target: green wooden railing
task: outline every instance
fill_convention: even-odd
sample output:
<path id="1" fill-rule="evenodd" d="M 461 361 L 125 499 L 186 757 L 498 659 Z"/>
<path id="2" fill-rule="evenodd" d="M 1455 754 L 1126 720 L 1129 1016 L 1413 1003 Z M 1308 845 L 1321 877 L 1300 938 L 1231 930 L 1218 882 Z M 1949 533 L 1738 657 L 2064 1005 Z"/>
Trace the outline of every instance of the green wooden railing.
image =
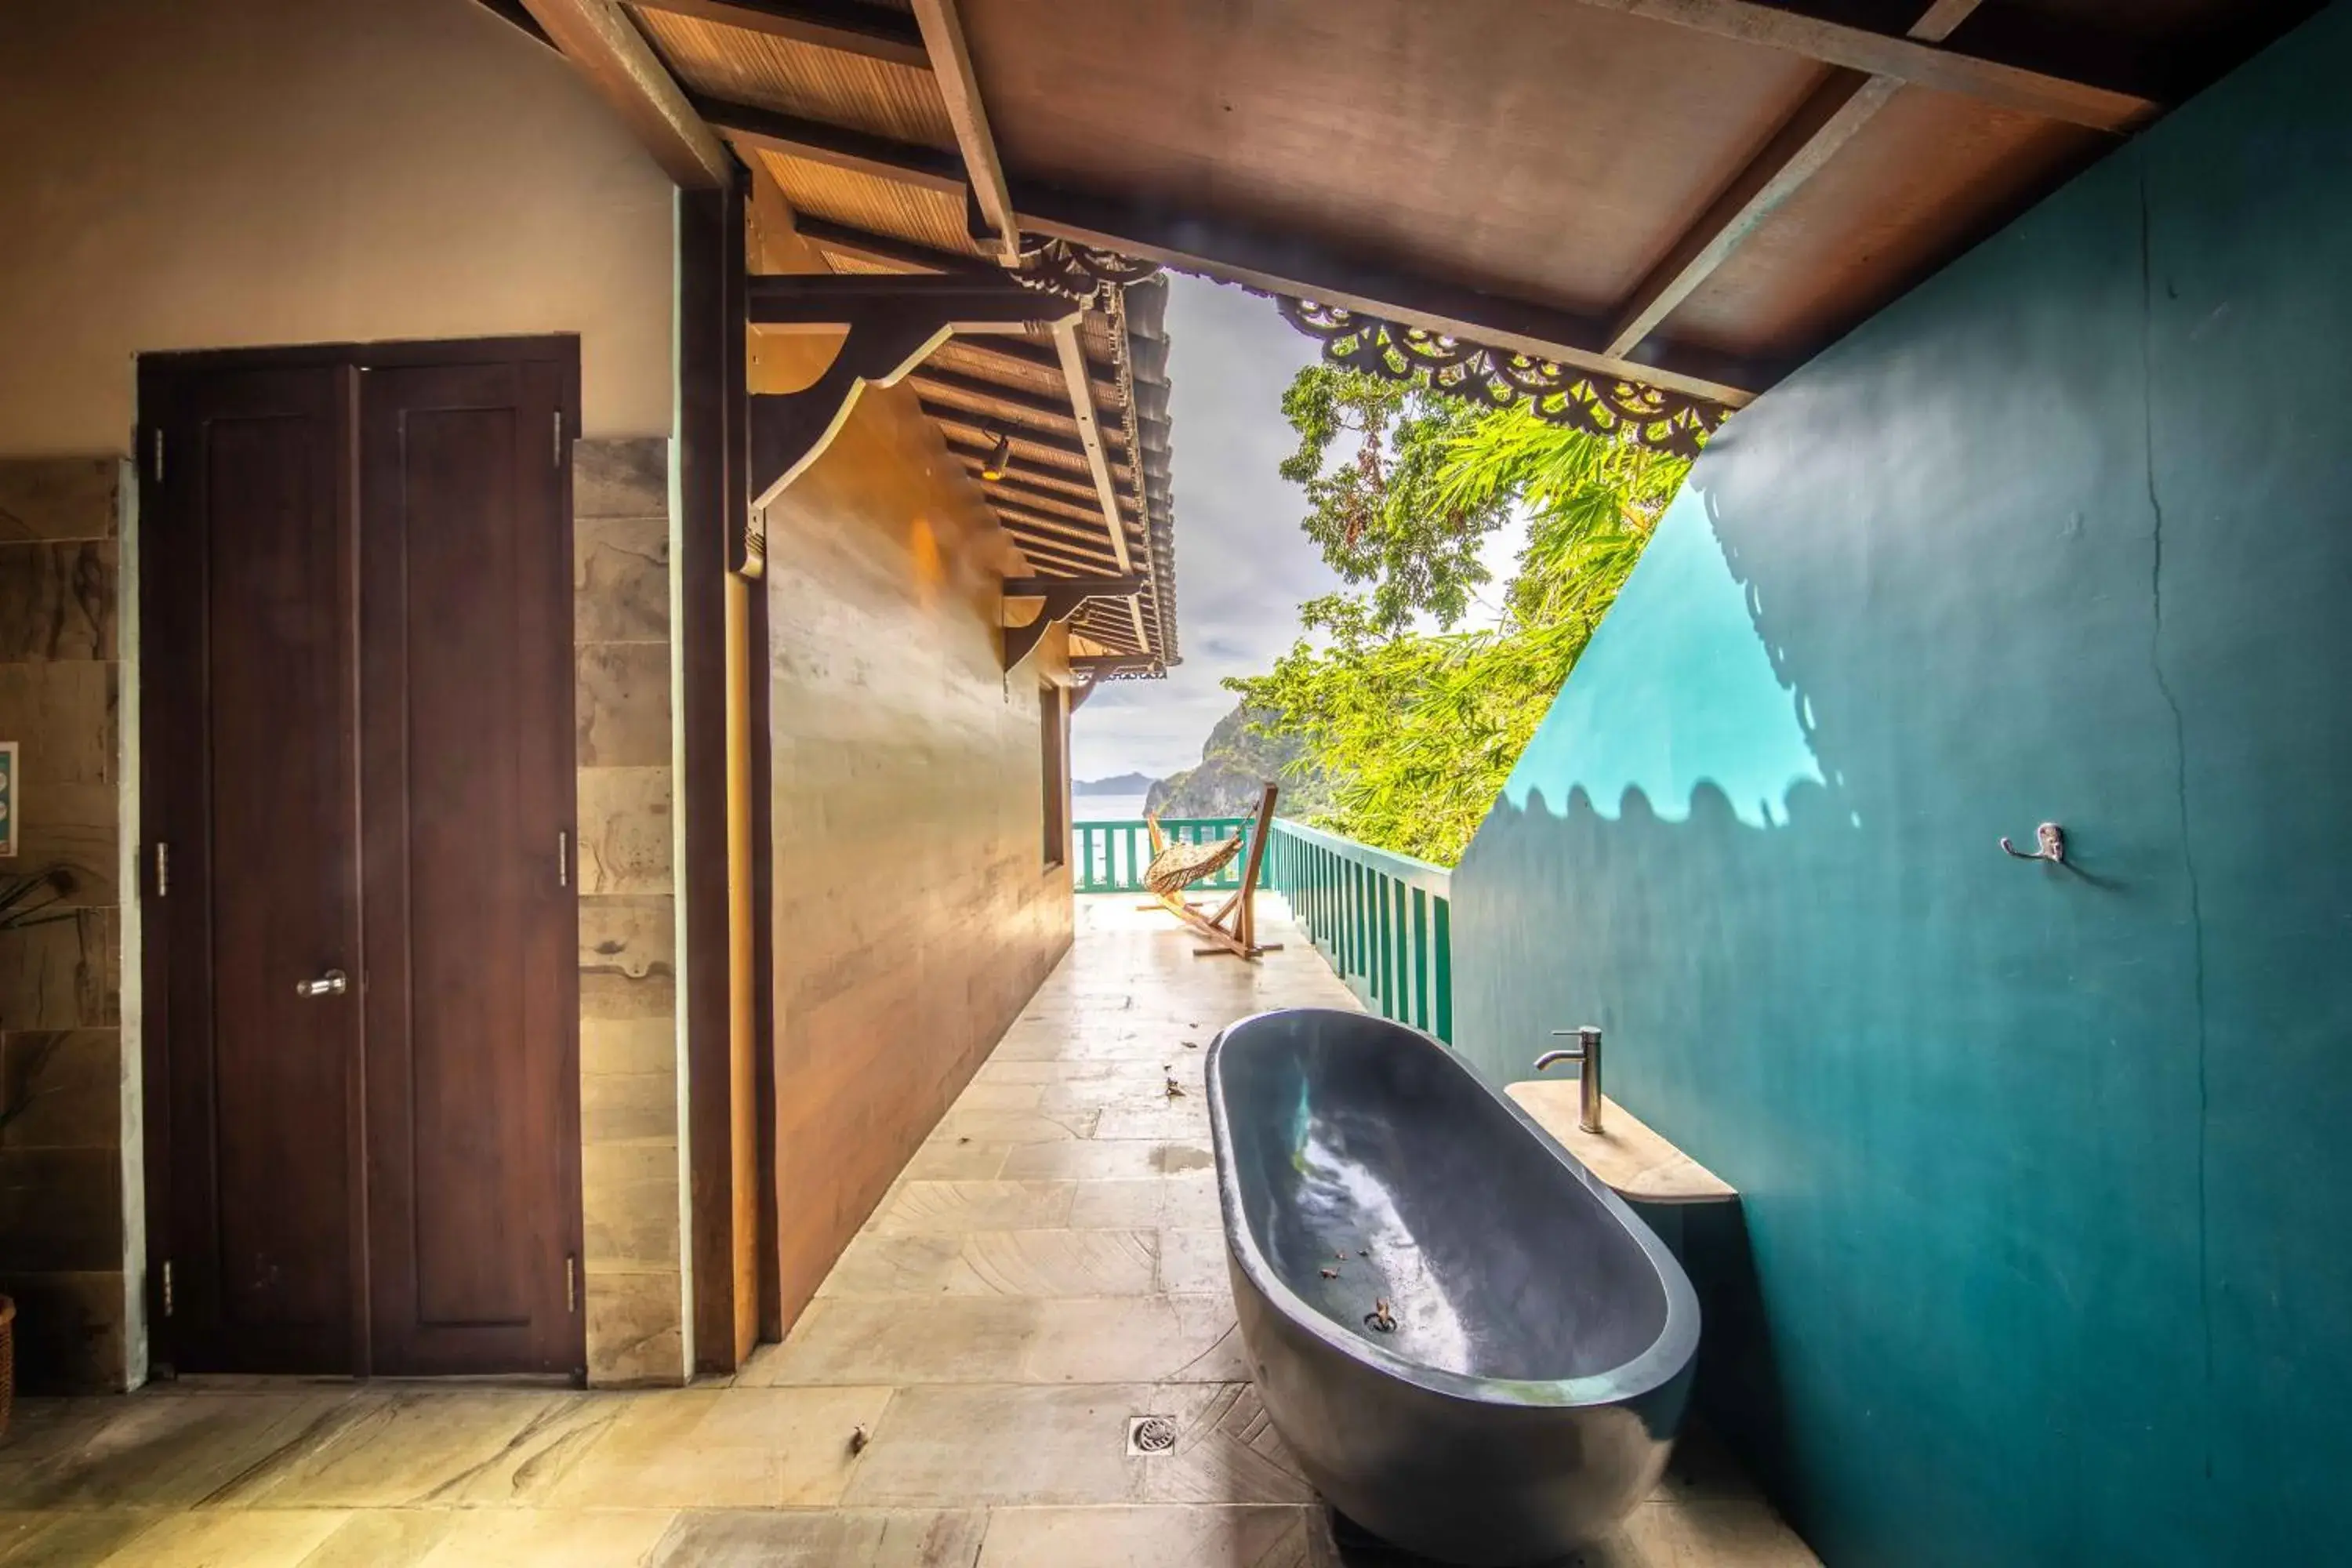
<path id="1" fill-rule="evenodd" d="M 1454 1037 L 1450 938 L 1450 873 L 1447 868 L 1373 847 L 1286 819 L 1276 820 L 1270 836 L 1266 883 L 1285 897 L 1296 922 L 1309 934 L 1340 976 L 1381 1015 L 1425 1030 L 1450 1044 Z"/>
<path id="2" fill-rule="evenodd" d="M 1143 874 L 1152 858 L 1146 823 L 1139 820 L 1080 821 L 1073 824 L 1073 889 L 1080 893 L 1143 891 Z M 1255 819 L 1239 817 L 1162 818 L 1159 826 L 1170 841 L 1202 843 L 1239 837 L 1245 840 Z M 1230 889 L 1238 887 L 1248 847 L 1244 847 L 1219 873 L 1194 885 L 1205 889 Z"/>

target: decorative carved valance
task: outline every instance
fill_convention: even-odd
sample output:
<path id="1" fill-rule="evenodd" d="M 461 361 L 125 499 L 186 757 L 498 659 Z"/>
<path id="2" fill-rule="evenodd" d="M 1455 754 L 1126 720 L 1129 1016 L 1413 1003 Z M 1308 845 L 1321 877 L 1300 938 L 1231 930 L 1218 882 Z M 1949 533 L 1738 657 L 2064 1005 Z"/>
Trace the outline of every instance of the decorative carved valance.
<path id="1" fill-rule="evenodd" d="M 1061 238 L 1025 236 L 1018 268 L 1009 275 L 1028 287 L 1088 306 L 1104 302 L 1105 291 L 1149 279 L 1160 270 L 1159 265 Z"/>
<path id="2" fill-rule="evenodd" d="M 1108 680 L 1163 679 L 1167 672 L 1163 664 L 1150 656 L 1122 655 L 1083 655 L 1070 657 L 1068 663 L 1074 676 L 1085 677 L 1097 682 Z"/>
<path id="3" fill-rule="evenodd" d="M 1278 296 L 1280 313 L 1298 330 L 1321 342 L 1323 357 L 1331 363 L 1402 383 L 1418 383 L 1439 394 L 1496 409 L 1524 405 L 1539 419 L 1603 437 L 1627 436 L 1646 447 L 1681 457 L 1696 457 L 1706 437 L 1730 416 L 1730 408 L 1701 398 L 1400 324 L 1349 309 Z"/>

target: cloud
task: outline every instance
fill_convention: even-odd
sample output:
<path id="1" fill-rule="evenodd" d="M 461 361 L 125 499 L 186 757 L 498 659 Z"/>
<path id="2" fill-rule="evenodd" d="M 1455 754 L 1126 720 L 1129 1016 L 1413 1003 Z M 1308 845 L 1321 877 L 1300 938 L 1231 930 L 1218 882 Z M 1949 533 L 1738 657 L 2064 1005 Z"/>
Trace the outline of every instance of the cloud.
<path id="1" fill-rule="evenodd" d="M 1297 605 L 1343 585 L 1300 529 L 1304 493 L 1276 472 L 1296 440 L 1280 410 L 1281 395 L 1299 369 L 1315 361 L 1318 346 L 1281 320 L 1270 300 L 1182 275 L 1173 279 L 1168 317 L 1171 347 L 1177 603 L 1182 662 L 1164 681 L 1114 682 L 1090 699 L 1073 724 L 1073 773 L 1080 780 L 1137 771 L 1161 776 L 1194 763 L 1209 731 L 1234 702 L 1219 683 L 1224 676 L 1263 673 L 1298 637 Z"/>

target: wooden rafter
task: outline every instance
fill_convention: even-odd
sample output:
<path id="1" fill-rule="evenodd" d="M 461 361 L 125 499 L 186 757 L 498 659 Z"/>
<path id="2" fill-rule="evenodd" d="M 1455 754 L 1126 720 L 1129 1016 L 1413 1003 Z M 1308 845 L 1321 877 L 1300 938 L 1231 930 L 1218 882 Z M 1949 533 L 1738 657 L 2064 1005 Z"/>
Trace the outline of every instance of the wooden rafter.
<path id="1" fill-rule="evenodd" d="M 1494 294 L 1425 275 L 1369 265 L 1296 236 L 1274 235 L 1161 206 L 1131 206 L 1014 181 L 1010 190 L 1020 228 L 1159 262 L 1273 293 L 1312 299 L 1503 348 L 1738 406 L 1777 377 L 1777 369 L 1709 353 L 1663 349 L 1637 363 L 1606 354 L 1613 321 Z M 971 189 L 961 160 L 940 151 L 715 98 L 697 97 L 694 106 L 709 125 L 741 146 L 761 147 L 922 188 L 962 194 Z M 1007 355 L 1029 359 L 1025 344 Z"/>
<path id="2" fill-rule="evenodd" d="M 1586 5 L 1700 31 L 1738 42 L 1790 52 L 1828 65 L 1969 97 L 2032 115 L 2111 132 L 2132 131 L 2159 112 L 2158 103 L 2134 93 L 2053 76 L 2034 69 L 1942 48 L 1916 36 L 1898 36 L 1861 28 L 1752 0 L 1575 0 Z"/>
<path id="3" fill-rule="evenodd" d="M 1006 522 L 1004 531 L 1033 566 L 1045 567 L 1077 574 L 1097 574 L 1108 571 L 1111 564 L 1107 555 L 1087 554 L 1060 547 L 1048 541 L 1026 535 Z"/>
<path id="4" fill-rule="evenodd" d="M 921 34 L 902 14 L 850 0 L 636 0 L 639 8 L 688 16 L 803 44 L 920 69 L 930 68 Z"/>
<path id="5" fill-rule="evenodd" d="M 1116 563 L 1106 550 L 1075 543 L 1057 534 L 1045 532 L 1019 519 L 1000 515 L 998 521 L 1005 531 L 1031 558 L 1037 569 L 1080 574 L 1116 574 Z"/>
<path id="6" fill-rule="evenodd" d="M 882 235 L 803 213 L 794 214 L 794 226 L 800 235 L 827 252 L 914 271 L 948 272 L 982 272 L 996 270 L 993 265 L 973 257 L 943 251 L 891 236 Z"/>
<path id="7" fill-rule="evenodd" d="M 1016 260 L 1020 250 L 1019 226 L 976 79 L 956 0 L 912 0 L 916 20 L 930 59 L 935 79 L 970 180 L 970 193 L 977 221 L 972 225 L 975 241 L 1008 265 Z"/>
<path id="8" fill-rule="evenodd" d="M 1122 521 L 1124 515 L 1118 488 L 1110 473 L 1093 394 L 1090 368 L 1077 334 L 1077 321 L 1074 318 L 1053 324 L 1054 342 L 1061 363 L 1087 466 L 1094 481 L 1106 525 L 1121 574 L 1133 570 Z M 1139 647 L 1149 646 L 1139 598 L 1131 596 L 1126 601 Z"/>
<path id="9" fill-rule="evenodd" d="M 1019 457 L 1023 447 L 1052 458 L 1070 459 L 1092 471 L 1084 440 L 1011 424 L 993 425 L 987 416 L 926 397 L 920 400 L 923 413 L 936 421 L 962 426 L 976 432 L 991 428 L 1011 439 Z"/>
<path id="10" fill-rule="evenodd" d="M 1098 508 L 1093 497 L 1023 482 L 1017 468 L 1015 474 L 984 484 L 992 500 L 1002 505 L 1024 509 L 1031 514 L 1065 524 L 1082 527 L 1107 550 L 1109 542 L 1102 532 Z M 1130 521 L 1127 526 L 1137 533 L 1141 531 Z M 959 451 L 953 455 L 964 459 L 968 454 Z"/>
<path id="11" fill-rule="evenodd" d="M 765 149 L 852 172 L 959 195 L 967 188 L 962 165 L 955 154 L 767 109 L 698 94 L 691 104 L 703 121 L 740 147 Z"/>
<path id="12" fill-rule="evenodd" d="M 677 184 L 691 191 L 725 189 L 732 179 L 733 161 L 614 0 L 522 0 L 532 17 L 588 84 L 615 110 L 646 149 Z"/>
<path id="13" fill-rule="evenodd" d="M 990 499 L 992 509 L 1008 526 L 1016 525 L 1074 548 L 1082 548 L 1092 553 L 1099 553 L 1116 566 L 1117 563 L 1107 538 L 1098 525 L 1080 525 L 1067 516 L 1036 509 L 1010 498 L 992 495 Z"/>
<path id="14" fill-rule="evenodd" d="M 945 368 L 934 363 L 927 363 L 910 378 L 918 388 L 953 396 L 982 399 L 1019 415 L 1029 415 L 1067 426 L 1074 424 L 1066 401 Z M 974 410 L 985 416 L 995 413 L 994 408 Z"/>
<path id="15" fill-rule="evenodd" d="M 989 484 L 992 492 L 1011 502 L 1026 507 L 1044 515 L 1059 516 L 1074 521 L 1098 522 L 1098 511 L 1095 497 L 1084 488 L 1041 481 L 1040 476 L 1016 468 L 1013 473 Z M 977 455 L 969 447 L 950 441 L 955 455 L 976 472 Z M 1127 526 L 1139 533 L 1139 527 L 1130 520 Z"/>
<path id="16" fill-rule="evenodd" d="M 1039 371 L 1059 382 L 1063 374 L 1057 353 L 1049 346 L 1021 339 L 996 338 L 958 344 L 959 352 Z M 1097 362 L 1090 364 L 1098 400 L 1118 395 L 1118 389 L 1115 372 Z"/>
<path id="17" fill-rule="evenodd" d="M 1066 508 L 1076 508 L 1089 519 L 1098 515 L 1098 502 L 1089 479 L 1064 468 L 1030 460 L 1028 455 L 1015 449 L 1011 471 L 993 484 L 1006 493 L 1029 496 Z M 993 446 L 993 438 L 982 439 L 969 433 L 961 423 L 941 429 L 952 455 L 974 468 L 984 466 Z"/>
<path id="18" fill-rule="evenodd" d="M 1629 355 L 1784 203 L 1821 170 L 1905 85 L 1898 78 L 1836 67 L 1682 237 L 1622 306 L 1606 353 L 1620 358 Z M 1937 0 L 1910 29 L 1910 37 L 1928 44 L 1943 41 L 1976 9 L 1982 0 Z"/>

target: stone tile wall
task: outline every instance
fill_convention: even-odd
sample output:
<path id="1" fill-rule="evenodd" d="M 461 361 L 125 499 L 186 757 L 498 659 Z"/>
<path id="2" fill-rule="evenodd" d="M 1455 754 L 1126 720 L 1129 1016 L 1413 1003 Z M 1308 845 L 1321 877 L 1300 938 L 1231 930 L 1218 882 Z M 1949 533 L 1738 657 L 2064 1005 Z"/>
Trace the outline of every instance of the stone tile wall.
<path id="1" fill-rule="evenodd" d="M 575 611 L 582 1040 L 585 1303 L 591 1381 L 602 1385 L 682 1382 L 686 1377 L 686 1277 L 681 1177 L 681 1077 L 677 985 L 668 441 L 648 438 L 579 441 L 574 454 Z"/>
<path id="2" fill-rule="evenodd" d="M 62 868 L 71 879 L 71 919 L 0 936 L 0 1093 L 30 1108 L 0 1131 L 0 1291 L 18 1300 L 18 1378 L 27 1389 L 122 1388 L 137 1361 L 126 1202 L 141 1177 L 122 1130 L 135 1122 L 139 1063 L 123 1028 L 122 808 L 128 676 L 121 658 L 124 520 L 133 476 L 118 458 L 0 460 L 0 739 L 21 742 L 19 854 L 0 874 Z M 581 441 L 575 447 L 575 607 L 585 1301 L 591 1379 L 601 1384 L 678 1383 L 686 1377 L 678 1027 L 677 1015 L 667 441 L 654 439 Z"/>
<path id="3" fill-rule="evenodd" d="M 26 1108 L 0 1131 L 0 1291 L 16 1300 L 18 1384 L 27 1390 L 120 1389 L 131 1373 L 133 1333 L 126 1265 L 124 1127 L 137 1063 L 122 1026 L 121 795 L 124 779 L 120 591 L 129 467 L 115 458 L 0 461 L 0 739 L 20 742 L 17 856 L 0 862 L 0 876 L 60 870 L 70 882 L 63 921 L 0 934 L 0 1103 Z"/>

